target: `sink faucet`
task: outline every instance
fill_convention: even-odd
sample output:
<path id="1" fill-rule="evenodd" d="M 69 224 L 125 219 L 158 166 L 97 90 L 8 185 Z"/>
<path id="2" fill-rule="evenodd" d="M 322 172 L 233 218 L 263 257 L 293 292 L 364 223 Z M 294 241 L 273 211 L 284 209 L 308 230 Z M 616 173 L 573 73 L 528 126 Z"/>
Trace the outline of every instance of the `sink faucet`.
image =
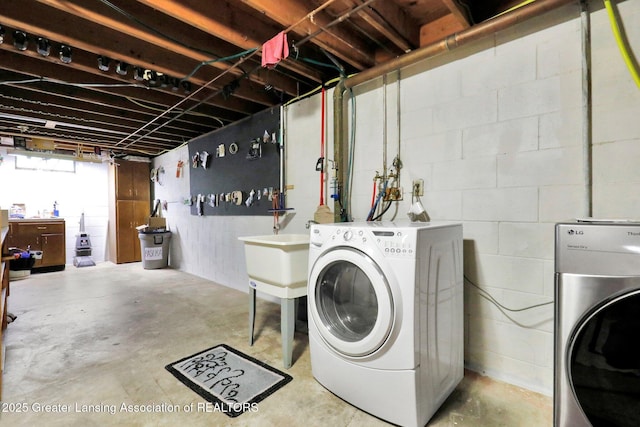
<path id="1" fill-rule="evenodd" d="M 308 229 L 310 228 L 311 224 L 318 224 L 318 222 L 314 220 L 308 220 L 306 223 L 305 228 Z"/>

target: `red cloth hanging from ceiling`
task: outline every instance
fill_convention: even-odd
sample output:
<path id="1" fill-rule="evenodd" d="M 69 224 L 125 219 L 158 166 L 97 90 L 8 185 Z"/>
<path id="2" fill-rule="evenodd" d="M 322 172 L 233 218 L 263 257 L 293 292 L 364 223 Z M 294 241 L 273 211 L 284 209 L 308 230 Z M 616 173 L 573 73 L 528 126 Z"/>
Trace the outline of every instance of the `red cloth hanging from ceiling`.
<path id="1" fill-rule="evenodd" d="M 286 32 L 282 31 L 274 37 L 263 44 L 262 51 L 262 66 L 271 68 L 278 64 L 283 59 L 287 58 L 289 55 L 289 49 Z"/>

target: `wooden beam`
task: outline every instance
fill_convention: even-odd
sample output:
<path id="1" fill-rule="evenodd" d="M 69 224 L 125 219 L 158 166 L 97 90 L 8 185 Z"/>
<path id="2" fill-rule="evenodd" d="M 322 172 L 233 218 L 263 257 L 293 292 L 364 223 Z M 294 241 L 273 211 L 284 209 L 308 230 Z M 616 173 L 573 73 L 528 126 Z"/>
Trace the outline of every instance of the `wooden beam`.
<path id="1" fill-rule="evenodd" d="M 139 2 L 163 12 L 218 38 L 222 39 L 242 49 L 260 48 L 262 44 L 277 34 L 281 29 L 269 25 L 256 17 L 256 19 L 236 13 L 237 5 L 232 6 L 225 0 L 216 0 L 214 8 L 210 3 L 197 0 L 136 0 Z M 323 80 L 320 72 L 299 62 L 285 61 L 281 66 L 319 83 Z"/>
<path id="2" fill-rule="evenodd" d="M 420 28 L 417 22 L 394 2 L 384 1 L 377 1 L 372 3 L 369 7 L 364 8 L 356 13 L 357 16 L 368 24 L 385 38 L 389 39 L 401 52 L 407 52 L 419 46 L 419 38 Z M 364 0 L 343 0 L 342 3 L 348 7 L 353 8 L 363 3 Z"/>
<path id="3" fill-rule="evenodd" d="M 59 106 L 70 111 L 85 112 L 91 112 L 104 120 L 112 120 L 133 126 L 141 126 L 153 118 L 159 113 L 158 109 L 143 108 L 127 100 L 125 101 L 117 97 L 86 90 L 82 91 L 74 91 L 74 95 L 63 93 L 55 85 L 44 85 L 40 83 L 30 84 L 4 84 L 1 98 L 7 97 L 24 98 L 39 104 Z M 201 123 L 184 119 L 189 116 L 187 114 L 166 127 L 167 131 L 184 135 L 189 134 L 199 135 L 209 130 L 214 123 L 200 117 Z M 0 72 L 0 79 L 6 80 L 5 73 Z M 7 80 L 17 80 L 14 77 Z M 34 87 L 36 85 L 45 87 Z"/>
<path id="4" fill-rule="evenodd" d="M 449 14 L 430 23 L 423 25 L 420 32 L 420 45 L 425 46 L 441 40 L 450 35 L 465 29 L 465 28 L 453 14 Z"/>
<path id="5" fill-rule="evenodd" d="M 164 49 L 104 26 L 99 27 L 89 21 L 37 2 L 26 8 L 18 0 L 3 0 L 4 25 L 21 29 L 31 34 L 48 38 L 53 42 L 58 42 L 72 46 L 73 50 L 82 49 L 92 58 L 93 67 L 97 69 L 97 56 L 101 55 L 125 62 L 132 66 L 136 65 L 178 78 L 182 78 L 192 72 L 199 63 L 191 59 Z M 258 102 L 265 106 L 273 105 L 273 101 L 266 97 L 263 90 L 259 91 L 241 87 L 236 90 L 236 95 L 245 92 L 245 101 Z M 220 73 L 210 67 L 205 67 L 200 74 L 190 80 L 196 85 L 203 85 Z M 234 81 L 235 76 L 227 75 L 211 86 L 214 91 Z M 243 110 L 242 100 L 237 98 L 234 100 L 227 100 L 224 108 Z M 74 60 L 70 66 L 74 67 Z"/>
<path id="6" fill-rule="evenodd" d="M 42 3 L 78 17 L 138 39 L 167 50 L 169 54 L 173 53 L 182 55 L 200 63 L 208 63 L 207 67 L 211 67 L 221 70 L 230 70 L 230 77 L 224 80 L 229 80 L 233 76 L 243 76 L 244 72 L 238 68 L 231 69 L 231 64 L 227 61 L 211 62 L 213 53 L 206 53 L 207 48 L 212 50 L 212 43 L 221 44 L 219 40 L 215 40 L 212 36 L 188 26 L 182 22 L 156 11 L 136 2 L 128 1 L 125 7 L 128 13 L 143 17 L 145 24 L 152 28 L 163 29 L 165 36 L 161 36 L 128 20 L 123 20 L 123 16 L 109 7 L 99 4 L 95 4 L 89 9 L 69 0 L 36 0 Z M 242 97 L 251 96 L 247 99 L 267 106 L 273 105 L 270 99 L 263 96 L 261 90 L 267 82 L 250 75 L 247 81 L 254 86 L 248 90 L 239 89 L 236 95 Z M 281 75 L 274 75 L 268 83 L 290 95 L 295 95 L 297 91 L 296 82 Z M 237 53 L 225 48 L 222 57 Z M 197 84 L 202 85 L 206 81 L 198 81 Z M 175 32 L 175 37 L 169 36 L 171 32 Z M 216 46 L 214 50 L 220 50 L 220 46 Z M 175 26 L 181 27 L 176 31 Z"/>
<path id="7" fill-rule="evenodd" d="M 466 11 L 454 0 L 441 0 L 452 14 L 454 19 L 461 25 L 463 29 L 469 28 L 471 25 L 468 19 Z"/>
<path id="8" fill-rule="evenodd" d="M 33 56 L 14 53 L 15 49 L 3 43 L 0 47 L 0 61 L 6 69 L 40 78 L 45 77 L 56 80 L 60 76 L 65 76 L 61 83 L 74 84 L 90 83 L 95 84 L 91 89 L 96 91 L 136 100 L 140 102 L 151 102 L 159 106 L 167 107 L 172 106 L 184 97 L 171 92 L 158 89 L 150 89 L 142 87 L 108 87 L 119 81 L 111 76 L 103 76 L 99 75 L 96 68 L 90 67 L 86 69 L 72 67 L 68 64 L 62 64 L 53 58 L 49 61 Z M 225 118 L 231 122 L 241 117 L 251 114 L 253 112 L 238 115 L 226 109 L 218 108 L 208 104 L 202 104 L 194 109 L 194 114 L 203 114 L 215 117 Z M 193 99 L 192 105 L 201 98 Z"/>
<path id="9" fill-rule="evenodd" d="M 146 120 L 135 120 L 129 117 L 114 114 L 114 109 L 103 107 L 97 110 L 95 104 L 91 104 L 81 99 L 70 100 L 59 96 L 34 91 L 27 88 L 4 85 L 0 98 L 0 109 L 7 111 L 31 111 L 39 117 L 45 117 L 53 122 L 60 121 L 103 128 L 109 130 L 129 133 L 135 130 L 154 117 L 149 116 Z M 178 129 L 167 126 L 154 134 L 159 138 L 196 137 L 207 130 L 203 129 L 200 133 L 194 130 Z"/>
<path id="10" fill-rule="evenodd" d="M 316 35 L 311 42 L 360 70 L 367 68 L 374 65 L 373 52 L 371 48 L 350 33 L 336 26 L 331 28 Z M 314 9 L 313 5 L 309 4 L 304 0 L 280 0 L 276 2 L 272 0 L 241 0 L 246 4 L 277 22 L 286 28 L 297 23 Z M 321 28 L 327 27 L 332 20 L 324 11 L 320 11 L 310 19 L 304 20 L 291 29 L 291 33 L 297 34 L 301 38 L 317 32 Z"/>

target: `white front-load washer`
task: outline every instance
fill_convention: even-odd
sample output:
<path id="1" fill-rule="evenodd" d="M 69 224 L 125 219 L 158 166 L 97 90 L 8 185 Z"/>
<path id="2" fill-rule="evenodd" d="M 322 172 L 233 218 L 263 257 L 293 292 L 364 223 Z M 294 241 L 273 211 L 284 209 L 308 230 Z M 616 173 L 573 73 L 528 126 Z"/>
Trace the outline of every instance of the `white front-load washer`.
<path id="1" fill-rule="evenodd" d="M 366 222 L 313 225 L 310 233 L 308 300 L 309 337 L 312 372 L 317 381 L 340 398 L 377 417 L 402 426 L 424 426 L 463 377 L 463 301 L 462 224 L 456 223 Z"/>

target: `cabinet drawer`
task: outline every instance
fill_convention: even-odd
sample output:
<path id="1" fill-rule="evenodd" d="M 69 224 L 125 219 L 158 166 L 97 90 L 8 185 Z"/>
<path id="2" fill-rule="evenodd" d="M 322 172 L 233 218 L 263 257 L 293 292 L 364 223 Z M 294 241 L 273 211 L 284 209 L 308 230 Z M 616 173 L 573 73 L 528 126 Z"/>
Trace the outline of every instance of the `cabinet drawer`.
<path id="1" fill-rule="evenodd" d="M 35 231 L 37 234 L 60 233 L 65 233 L 65 228 L 64 224 L 54 223 L 38 223 L 36 224 L 19 224 L 19 233 L 23 233 L 27 230 L 32 233 Z"/>

